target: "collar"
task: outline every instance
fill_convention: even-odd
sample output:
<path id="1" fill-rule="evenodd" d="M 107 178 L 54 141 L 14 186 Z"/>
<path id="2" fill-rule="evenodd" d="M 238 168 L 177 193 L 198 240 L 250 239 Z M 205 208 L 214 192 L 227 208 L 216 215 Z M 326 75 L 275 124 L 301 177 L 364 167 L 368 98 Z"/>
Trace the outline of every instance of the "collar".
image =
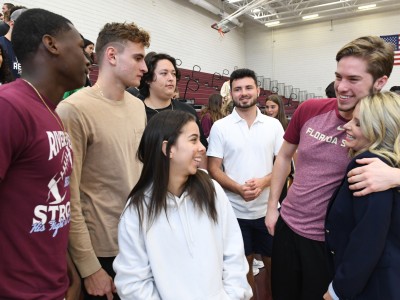
<path id="1" fill-rule="evenodd" d="M 235 107 L 232 112 L 231 115 L 234 122 L 235 123 L 242 121 L 246 122 L 245 121 L 237 112 Z M 256 117 L 253 123 L 253 124 L 257 122 L 264 122 L 265 120 L 266 119 L 262 117 L 265 115 L 263 115 L 258 107 L 256 107 L 257 111 L 256 112 Z"/>

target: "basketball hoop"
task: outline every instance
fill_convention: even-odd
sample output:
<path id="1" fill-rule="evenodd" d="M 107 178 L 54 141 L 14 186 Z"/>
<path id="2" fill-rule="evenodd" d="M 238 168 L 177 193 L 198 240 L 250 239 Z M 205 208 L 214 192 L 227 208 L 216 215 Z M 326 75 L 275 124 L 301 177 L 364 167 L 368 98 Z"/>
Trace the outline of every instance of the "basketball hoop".
<path id="1" fill-rule="evenodd" d="M 225 33 L 227 33 L 233 28 L 231 28 L 225 24 L 224 24 L 220 22 L 221 23 L 215 23 L 211 25 L 212 28 L 216 30 L 217 30 L 221 37 L 224 37 Z"/>

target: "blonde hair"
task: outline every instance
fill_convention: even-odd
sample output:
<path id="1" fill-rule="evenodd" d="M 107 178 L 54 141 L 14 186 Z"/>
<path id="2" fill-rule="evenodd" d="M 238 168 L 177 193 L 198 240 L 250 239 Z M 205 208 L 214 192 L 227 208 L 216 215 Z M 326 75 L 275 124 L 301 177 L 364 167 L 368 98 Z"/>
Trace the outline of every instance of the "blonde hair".
<path id="1" fill-rule="evenodd" d="M 369 96 L 360 100 L 359 105 L 359 117 L 362 134 L 372 143 L 364 149 L 352 154 L 355 155 L 368 150 L 373 153 L 387 160 L 392 166 L 399 167 L 400 165 L 400 96 L 392 92 L 384 92 Z"/>

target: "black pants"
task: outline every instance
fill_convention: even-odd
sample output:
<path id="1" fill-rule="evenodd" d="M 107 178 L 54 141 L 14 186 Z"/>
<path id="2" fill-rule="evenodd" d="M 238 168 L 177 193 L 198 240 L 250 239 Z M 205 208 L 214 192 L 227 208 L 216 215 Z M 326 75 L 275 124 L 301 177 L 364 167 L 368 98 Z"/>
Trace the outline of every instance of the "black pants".
<path id="1" fill-rule="evenodd" d="M 297 234 L 290 229 L 283 220 L 279 217 L 275 230 L 274 240 L 272 254 L 271 283 L 272 281 L 272 295 L 274 300 L 321 300 L 324 294 L 327 290 L 332 278 L 330 274 L 327 255 L 324 242 L 315 241 L 303 237 Z"/>
<path id="2" fill-rule="evenodd" d="M 103 269 L 114 279 L 115 275 L 112 265 L 115 258 L 116 257 L 98 257 L 100 263 Z M 89 295 L 86 291 L 83 280 L 82 282 L 82 287 L 84 295 L 84 299 L 87 300 L 107 300 L 107 296 L 95 296 Z M 116 294 L 114 294 L 114 300 L 120 300 L 119 296 Z"/>

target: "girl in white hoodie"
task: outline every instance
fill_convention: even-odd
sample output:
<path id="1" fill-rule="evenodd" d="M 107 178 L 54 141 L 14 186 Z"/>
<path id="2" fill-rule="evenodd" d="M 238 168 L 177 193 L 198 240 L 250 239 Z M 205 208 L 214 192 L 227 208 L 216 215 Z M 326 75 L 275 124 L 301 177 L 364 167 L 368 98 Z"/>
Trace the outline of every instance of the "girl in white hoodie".
<path id="1" fill-rule="evenodd" d="M 153 117 L 149 122 L 144 132 L 138 151 L 138 158 L 143 164 L 143 169 L 139 180 L 129 196 L 128 204 L 120 220 L 118 236 L 119 252 L 113 265 L 116 272 L 115 283 L 119 296 L 123 299 L 150 300 L 154 299 L 175 300 L 195 300 L 250 299 L 252 295 L 251 289 L 246 280 L 248 265 L 245 258 L 242 236 L 235 216 L 228 199 L 218 183 L 210 179 L 207 173 L 197 168 L 205 151 L 199 139 L 200 135 L 194 116 L 182 111 L 164 111 Z"/>

